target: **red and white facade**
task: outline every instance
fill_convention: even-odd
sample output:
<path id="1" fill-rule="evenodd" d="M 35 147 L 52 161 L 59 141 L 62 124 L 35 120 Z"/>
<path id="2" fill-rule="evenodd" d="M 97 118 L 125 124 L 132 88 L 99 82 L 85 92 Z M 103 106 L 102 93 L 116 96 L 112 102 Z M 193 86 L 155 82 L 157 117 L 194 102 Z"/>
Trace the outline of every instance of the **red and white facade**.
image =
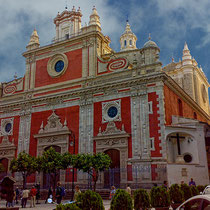
<path id="1" fill-rule="evenodd" d="M 209 180 L 207 158 L 205 143 L 208 139 L 209 109 L 208 92 L 205 93 L 209 85 L 204 74 L 199 77 L 200 86 L 195 90 L 197 96 L 201 88 L 202 98 L 194 99 L 188 92 L 194 85 L 188 82 L 189 86 L 181 86 L 170 74 L 170 69 L 180 73 L 179 78 L 184 75 L 191 79 L 190 74 L 198 67 L 192 63 L 179 63 L 171 68 L 163 68 L 159 58 L 159 48 L 151 39 L 140 49 L 136 49 L 136 36 L 132 33 L 128 23 L 120 41 L 122 51 L 113 53 L 109 45 L 110 39 L 101 33 L 100 19 L 94 7 L 90 19 L 89 25 L 81 28 L 81 9 L 71 11 L 65 11 L 57 16 L 54 21 L 56 25 L 56 37 L 51 45 L 39 47 L 39 38 L 35 30 L 32 35 L 26 51 L 23 55 L 26 59 L 26 72 L 24 77 L 16 79 L 8 83 L 2 83 L 0 87 L 1 94 L 0 99 L 0 159 L 7 171 L 12 158 L 17 156 L 20 152 L 25 151 L 34 156 L 40 155 L 51 146 L 61 153 L 67 152 L 74 153 L 91 153 L 104 152 L 110 155 L 113 161 L 110 168 L 117 169 L 112 176 L 116 183 L 111 183 L 110 178 L 111 174 L 107 172 L 102 175 L 100 183 L 102 188 L 113 184 L 124 187 L 127 183 L 148 186 L 168 180 L 170 184 L 183 180 L 187 182 L 192 176 L 198 184 L 208 184 Z M 40 182 L 43 186 L 45 182 L 42 174 L 30 176 L 28 183 Z M 87 178 L 86 174 L 76 173 L 75 178 L 78 184 L 87 184 Z M 61 183 L 70 183 L 72 178 L 63 170 L 60 175 Z M 180 150 L 178 153 L 177 138 L 177 133 L 180 138 Z M 17 181 L 21 181 L 21 177 L 16 176 Z M 71 143 L 75 136 L 75 144 Z M 72 173 L 69 168 L 68 173 Z"/>

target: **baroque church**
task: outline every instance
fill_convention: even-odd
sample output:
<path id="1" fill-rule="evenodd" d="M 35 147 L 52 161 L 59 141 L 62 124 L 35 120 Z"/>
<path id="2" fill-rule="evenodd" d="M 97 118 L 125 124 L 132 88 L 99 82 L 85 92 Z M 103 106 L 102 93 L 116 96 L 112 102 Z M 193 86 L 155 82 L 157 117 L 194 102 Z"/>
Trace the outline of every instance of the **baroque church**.
<path id="1" fill-rule="evenodd" d="M 8 82 L 0 83 L 0 161 L 4 166 L 5 172 L 9 172 L 9 167 L 11 160 L 24 150 L 34 156 L 38 156 L 51 147 L 61 153 L 69 152 L 73 154 L 82 153 L 94 153 L 103 152 L 111 156 L 112 162 L 109 170 L 101 174 L 98 186 L 104 188 L 113 185 L 123 187 L 128 183 L 132 185 L 151 186 L 155 184 L 162 184 L 164 180 L 168 181 L 169 185 L 183 181 L 187 183 L 191 177 L 199 184 L 209 184 L 208 162 L 209 156 L 208 150 L 210 134 L 209 100 L 208 91 L 209 84 L 202 69 L 191 55 L 187 43 L 184 44 L 182 59 L 178 62 L 173 61 L 164 67 L 159 59 L 160 47 L 150 38 L 139 50 L 136 46 L 137 38 L 127 20 L 125 29 L 120 38 L 120 52 L 115 52 L 110 46 L 110 38 L 101 32 L 100 18 L 94 6 L 89 19 L 89 24 L 82 27 L 81 22 L 82 14 L 80 8 L 70 10 L 65 9 L 54 18 L 55 30 L 55 37 L 50 45 L 40 46 L 38 32 L 34 30 L 23 54 L 26 62 L 25 75 Z M 40 173 L 29 177 L 27 184 L 40 183 L 41 187 L 45 187 L 47 182 L 45 174 Z M 72 180 L 72 168 L 60 172 L 59 178 L 62 184 L 70 184 Z M 80 185 L 88 183 L 86 174 L 76 172 L 75 177 L 75 182 Z M 21 176 L 15 174 L 16 181 L 21 184 Z"/>

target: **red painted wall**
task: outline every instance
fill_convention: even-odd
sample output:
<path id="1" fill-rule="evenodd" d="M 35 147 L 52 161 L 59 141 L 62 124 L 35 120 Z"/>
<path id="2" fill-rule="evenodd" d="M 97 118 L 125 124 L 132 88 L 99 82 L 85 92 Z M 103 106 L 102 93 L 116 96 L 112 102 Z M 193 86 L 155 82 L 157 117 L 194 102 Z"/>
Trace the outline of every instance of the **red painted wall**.
<path id="1" fill-rule="evenodd" d="M 61 76 L 57 78 L 53 78 L 48 74 L 47 69 L 47 64 L 50 58 L 46 58 L 41 60 L 38 60 L 36 63 L 35 85 L 35 87 L 39 87 L 49 85 L 66 81 L 75 79 L 83 77 L 82 76 L 82 49 L 78 49 L 64 54 L 67 56 L 68 60 L 68 66 L 64 74 Z"/>
<path id="2" fill-rule="evenodd" d="M 159 110 L 158 105 L 159 104 L 158 99 L 158 94 L 157 96 L 156 92 L 151 92 L 153 93 L 148 93 L 148 102 L 151 102 L 152 100 L 153 112 L 152 114 L 149 114 L 149 123 L 150 135 L 151 139 L 152 137 L 154 138 L 155 150 L 153 151 L 151 151 L 151 157 L 160 157 L 163 155 L 160 152 L 160 151 L 162 148 L 160 146 L 161 141 L 160 138 L 161 134 L 158 132 L 160 129 L 161 128 L 157 125 L 161 122 L 158 119 L 158 118 L 160 115 L 158 113 Z"/>
<path id="3" fill-rule="evenodd" d="M 164 93 L 165 111 L 165 119 L 166 125 L 170 125 L 172 122 L 172 115 L 179 116 L 179 110 L 178 99 L 180 99 L 182 101 L 183 117 L 190 118 L 194 119 L 194 112 L 196 112 L 195 110 L 184 101 L 175 94 L 169 87 L 165 85 L 164 88 Z M 198 113 L 196 113 L 197 115 L 197 120 L 204 122 L 207 122 L 207 120 L 202 116 Z"/>

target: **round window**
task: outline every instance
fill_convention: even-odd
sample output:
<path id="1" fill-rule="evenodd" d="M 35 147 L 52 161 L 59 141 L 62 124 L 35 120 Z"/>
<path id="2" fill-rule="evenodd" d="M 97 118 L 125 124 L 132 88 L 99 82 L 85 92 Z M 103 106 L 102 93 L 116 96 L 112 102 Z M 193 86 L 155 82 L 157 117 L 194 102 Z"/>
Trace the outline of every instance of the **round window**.
<path id="1" fill-rule="evenodd" d="M 5 127 L 5 130 L 8 134 L 10 132 L 12 128 L 12 124 L 11 123 L 7 123 Z"/>
<path id="2" fill-rule="evenodd" d="M 112 106 L 108 109 L 107 113 L 110 118 L 112 118 L 116 117 L 118 113 L 118 109 L 114 106 Z"/>
<path id="3" fill-rule="evenodd" d="M 192 156 L 189 154 L 185 154 L 184 156 L 184 160 L 186 163 L 190 163 L 192 160 Z"/>
<path id="4" fill-rule="evenodd" d="M 60 60 L 56 62 L 55 67 L 55 71 L 57 72 L 61 72 L 64 68 L 64 62 L 61 60 Z"/>

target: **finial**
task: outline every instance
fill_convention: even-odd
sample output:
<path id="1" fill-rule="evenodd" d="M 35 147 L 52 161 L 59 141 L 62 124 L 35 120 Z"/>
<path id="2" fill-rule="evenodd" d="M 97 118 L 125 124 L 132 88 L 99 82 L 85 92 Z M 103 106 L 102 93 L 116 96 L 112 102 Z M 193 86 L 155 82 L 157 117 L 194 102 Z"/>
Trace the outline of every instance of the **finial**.
<path id="1" fill-rule="evenodd" d="M 129 22 L 128 15 L 127 16 L 126 22 L 128 23 Z"/>
<path id="2" fill-rule="evenodd" d="M 65 4 L 66 3 L 65 9 L 67 10 L 68 9 L 67 4 L 67 0 L 66 0 Z"/>
<path id="3" fill-rule="evenodd" d="M 151 33 L 149 33 L 149 35 L 148 39 L 151 40 Z"/>
<path id="4" fill-rule="evenodd" d="M 172 62 L 174 62 L 174 57 L 172 52 Z"/>
<path id="5" fill-rule="evenodd" d="M 14 78 L 16 81 L 17 77 L 17 72 L 15 72 Z"/>

